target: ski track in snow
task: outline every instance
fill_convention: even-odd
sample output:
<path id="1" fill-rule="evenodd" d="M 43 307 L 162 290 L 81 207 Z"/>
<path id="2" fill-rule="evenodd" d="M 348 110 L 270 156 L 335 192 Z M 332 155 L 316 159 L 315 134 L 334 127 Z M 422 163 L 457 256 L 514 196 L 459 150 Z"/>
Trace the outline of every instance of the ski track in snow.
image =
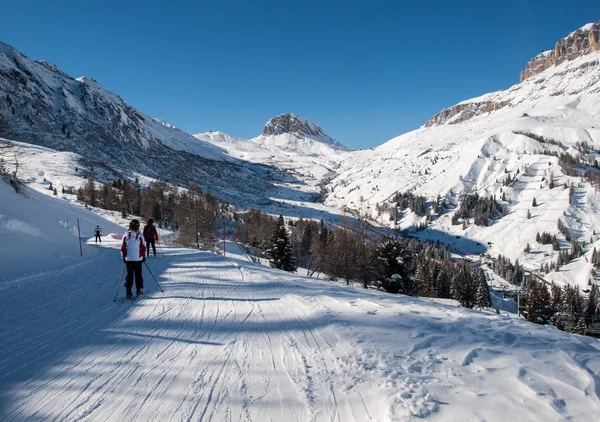
<path id="1" fill-rule="evenodd" d="M 227 257 L 180 248 L 165 248 L 166 257 L 150 258 L 147 263 L 165 290 L 162 294 L 144 267 L 145 297 L 132 302 L 124 300 L 123 284 L 116 304 L 112 301 L 122 268 L 116 251 L 118 241 L 107 239 L 90 259 L 64 269 L 31 276 L 2 290 L 4 298 L 0 319 L 0 419 L 8 421 L 40 420 L 49 421 L 212 421 L 233 420 L 256 421 L 320 421 L 505 420 L 503 412 L 495 410 L 499 402 L 524 421 L 545 417 L 553 419 L 588 420 L 600 409 L 599 349 L 591 340 L 547 330 L 506 316 L 502 317 L 400 296 L 393 296 L 295 276 L 243 261 L 243 253 Z M 559 382 L 554 379 L 553 371 L 565 371 Z M 511 394 L 517 394 L 523 401 L 510 402 Z M 585 412 L 578 407 L 583 399 L 587 405 Z M 545 372 L 538 361 L 554 369 Z"/>

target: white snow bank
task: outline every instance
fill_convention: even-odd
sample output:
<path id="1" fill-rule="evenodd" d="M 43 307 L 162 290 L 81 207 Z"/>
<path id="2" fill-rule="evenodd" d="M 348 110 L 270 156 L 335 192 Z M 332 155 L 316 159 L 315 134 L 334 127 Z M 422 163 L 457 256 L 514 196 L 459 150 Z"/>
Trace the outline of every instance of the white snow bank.
<path id="1" fill-rule="evenodd" d="M 0 273 L 0 291 L 6 286 L 5 281 L 16 276 L 62 268 L 92 258 L 98 252 L 84 243 L 92 237 L 95 226 L 99 224 L 105 233 L 109 231 L 122 232 L 123 228 L 107 221 L 82 207 L 58 198 L 45 195 L 27 187 L 23 190 L 26 196 L 16 194 L 12 188 L 3 181 L 0 181 L 0 235 L 3 239 L 0 243 L 0 259 L 2 271 Z M 81 252 L 78 238 L 77 219 L 79 219 L 82 241 L 83 258 Z"/>

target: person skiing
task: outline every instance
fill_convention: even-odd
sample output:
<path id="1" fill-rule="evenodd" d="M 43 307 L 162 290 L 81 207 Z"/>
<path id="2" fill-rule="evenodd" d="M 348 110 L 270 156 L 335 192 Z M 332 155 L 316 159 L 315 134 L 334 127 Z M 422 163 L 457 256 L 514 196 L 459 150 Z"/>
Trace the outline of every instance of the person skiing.
<path id="1" fill-rule="evenodd" d="M 159 241 L 158 231 L 157 230 L 153 223 L 153 219 L 151 217 L 145 227 L 144 226 L 143 234 L 146 241 L 146 249 L 149 256 L 150 250 L 150 246 L 152 246 L 154 256 L 156 256 L 156 249 L 155 242 Z"/>
<path id="2" fill-rule="evenodd" d="M 95 237 L 95 243 L 101 242 L 101 236 L 102 232 L 100 227 L 101 226 L 97 225 L 94 231 Z"/>
<path id="3" fill-rule="evenodd" d="M 143 289 L 142 264 L 146 258 L 146 248 L 143 241 L 142 236 L 139 232 L 140 224 L 137 219 L 133 219 L 130 223 L 128 232 L 123 237 L 121 249 L 122 258 L 127 268 L 127 272 L 125 285 L 127 298 L 132 298 L 132 287 L 135 274 L 136 292 L 138 297 L 143 294 Z"/>

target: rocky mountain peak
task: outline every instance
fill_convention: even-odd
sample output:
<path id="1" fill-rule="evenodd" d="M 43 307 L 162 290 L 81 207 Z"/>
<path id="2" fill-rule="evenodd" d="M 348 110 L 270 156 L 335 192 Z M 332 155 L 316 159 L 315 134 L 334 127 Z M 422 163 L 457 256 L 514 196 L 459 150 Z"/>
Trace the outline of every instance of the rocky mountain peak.
<path id="1" fill-rule="evenodd" d="M 348 150 L 345 146 L 329 136 L 316 124 L 300 116 L 290 113 L 277 116 L 268 121 L 264 128 L 261 137 L 266 138 L 271 136 L 284 135 L 291 135 L 291 139 L 296 138 L 305 142 L 315 142 L 325 144 L 336 150 Z M 283 149 L 289 149 L 289 146 Z"/>
<path id="2" fill-rule="evenodd" d="M 289 134 L 302 136 L 311 138 L 320 137 L 328 137 L 319 126 L 300 116 L 291 113 L 287 113 L 278 116 L 268 121 L 263 130 L 263 135 L 274 135 Z"/>
<path id="3" fill-rule="evenodd" d="M 558 41 L 555 45 L 554 50 L 545 51 L 537 55 L 527 63 L 525 69 L 521 72 L 520 79 L 521 82 L 532 76 L 542 72 L 550 67 L 558 65 L 565 61 L 574 59 L 586 54 L 596 51 L 600 51 L 600 21 L 587 24 Z"/>

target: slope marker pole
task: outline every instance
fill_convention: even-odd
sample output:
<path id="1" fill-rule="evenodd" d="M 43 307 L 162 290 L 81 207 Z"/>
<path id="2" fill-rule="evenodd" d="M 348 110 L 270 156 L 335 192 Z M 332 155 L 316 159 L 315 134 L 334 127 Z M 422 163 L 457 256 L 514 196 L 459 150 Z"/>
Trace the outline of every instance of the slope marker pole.
<path id="1" fill-rule="evenodd" d="M 79 218 L 77 218 L 78 235 L 79 237 L 80 253 L 81 258 L 82 256 L 82 244 L 80 231 L 80 227 Z"/>

